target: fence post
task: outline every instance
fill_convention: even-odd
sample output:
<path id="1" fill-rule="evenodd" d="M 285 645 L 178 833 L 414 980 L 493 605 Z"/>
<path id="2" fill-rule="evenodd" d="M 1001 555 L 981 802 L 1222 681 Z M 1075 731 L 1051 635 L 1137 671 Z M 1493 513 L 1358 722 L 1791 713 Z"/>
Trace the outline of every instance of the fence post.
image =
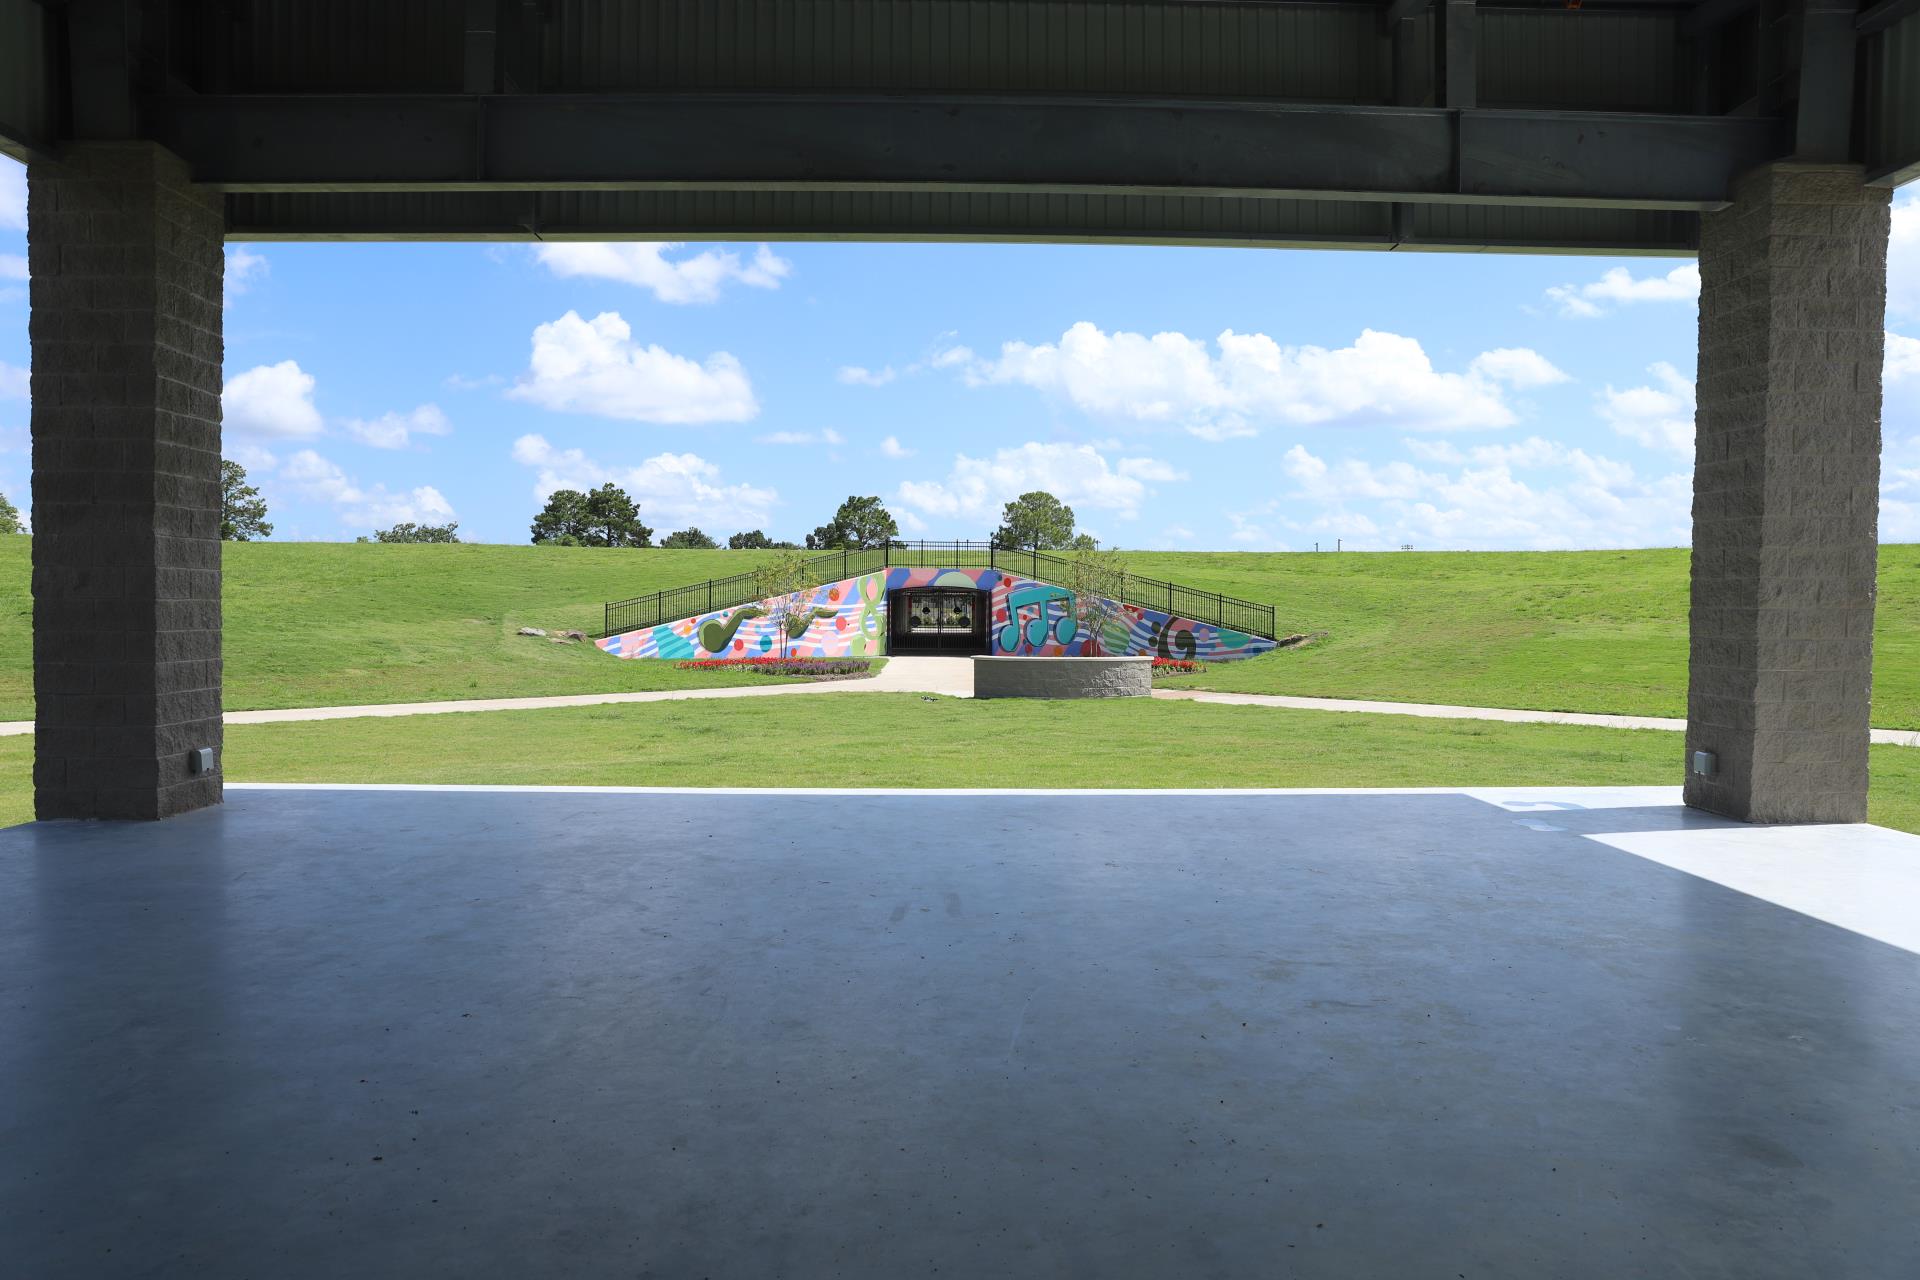
<path id="1" fill-rule="evenodd" d="M 843 546 L 842 553 L 842 578 L 848 577 L 848 549 Z"/>
<path id="2" fill-rule="evenodd" d="M 707 580 L 708 611 L 711 611 L 713 607 L 713 579 Z"/>

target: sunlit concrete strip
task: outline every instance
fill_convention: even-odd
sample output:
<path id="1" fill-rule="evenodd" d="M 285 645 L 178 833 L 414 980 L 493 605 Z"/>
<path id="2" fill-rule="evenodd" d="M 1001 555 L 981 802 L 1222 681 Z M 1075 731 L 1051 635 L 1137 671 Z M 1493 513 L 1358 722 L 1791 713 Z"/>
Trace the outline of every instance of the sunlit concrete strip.
<path id="1" fill-rule="evenodd" d="M 1522 723 L 1543 723 L 1599 727 L 1683 731 L 1687 725 L 1683 718 L 1659 717 L 1378 701 L 1159 689 L 1153 693 L 1154 698 L 1228 705 L 1243 705 L 1296 709 Z M 1900 729 L 1872 729 L 1872 743 L 1920 747 L 1920 731 Z"/>
<path id="2" fill-rule="evenodd" d="M 894 657 L 878 675 L 870 678 L 779 685 L 689 689 L 239 711 L 225 712 L 224 722 L 229 725 L 332 720 L 752 697 L 852 693 L 914 693 L 959 697 L 972 697 L 971 659 L 935 657 Z M 1342 699 L 1158 689 L 1152 695 L 1155 699 L 1309 710 L 1522 723 L 1537 723 L 1674 731 L 1685 730 L 1685 720 L 1672 718 Z M 1920 747 L 1920 730 L 1873 729 L 1873 743 Z M 33 721 L 0 722 L 0 737 L 28 735 L 34 731 Z"/>

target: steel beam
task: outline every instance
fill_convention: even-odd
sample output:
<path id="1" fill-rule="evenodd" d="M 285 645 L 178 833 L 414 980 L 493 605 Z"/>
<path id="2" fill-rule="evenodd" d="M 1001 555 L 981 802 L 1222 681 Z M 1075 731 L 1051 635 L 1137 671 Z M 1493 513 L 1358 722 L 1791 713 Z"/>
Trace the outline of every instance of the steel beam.
<path id="1" fill-rule="evenodd" d="M 618 95 L 172 97 L 147 102 L 152 136 L 189 160 L 199 181 L 231 191 L 474 190 L 809 190 L 984 191 L 1286 197 L 1703 209 L 1723 205 L 1733 175 L 1781 154 L 1775 120 L 1605 113 L 1302 105 L 1244 102 L 928 95 L 720 95 Z"/>
<path id="2" fill-rule="evenodd" d="M 1800 77 L 1795 126 L 1795 156 L 1801 160 L 1841 163 L 1851 158 L 1852 124 L 1857 36 L 1854 27 L 1856 11 L 1850 0 L 1806 0 L 1803 11 Z"/>
<path id="3" fill-rule="evenodd" d="M 1698 37 L 1744 14 L 1758 6 L 1760 0 L 1702 0 L 1680 23 L 1681 34 L 1690 38 Z"/>
<path id="4" fill-rule="evenodd" d="M 1854 25 L 1857 32 L 1863 36 L 1879 32 L 1916 14 L 1920 14 L 1920 0 L 1880 0 L 1880 2 L 1858 13 Z"/>

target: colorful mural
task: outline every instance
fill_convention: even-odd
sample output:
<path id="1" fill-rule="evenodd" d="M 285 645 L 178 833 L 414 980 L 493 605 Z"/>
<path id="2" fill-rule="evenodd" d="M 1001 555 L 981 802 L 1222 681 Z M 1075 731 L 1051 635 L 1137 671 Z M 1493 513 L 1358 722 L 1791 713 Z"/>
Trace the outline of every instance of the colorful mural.
<path id="1" fill-rule="evenodd" d="M 992 652 L 1041 656 L 1081 655 L 1090 645 L 1075 614 L 1073 593 L 1062 587 L 990 569 L 894 568 L 834 582 L 800 593 L 787 621 L 789 657 L 865 657 L 885 653 L 888 596 L 895 591 L 920 587 L 970 588 L 989 592 L 992 609 L 988 643 Z M 687 659 L 776 655 L 780 652 L 774 600 L 763 600 L 600 639 L 598 646 L 615 657 Z M 1115 606 L 1100 635 L 1099 652 L 1217 661 L 1250 657 L 1273 649 L 1275 641 L 1125 603 Z"/>

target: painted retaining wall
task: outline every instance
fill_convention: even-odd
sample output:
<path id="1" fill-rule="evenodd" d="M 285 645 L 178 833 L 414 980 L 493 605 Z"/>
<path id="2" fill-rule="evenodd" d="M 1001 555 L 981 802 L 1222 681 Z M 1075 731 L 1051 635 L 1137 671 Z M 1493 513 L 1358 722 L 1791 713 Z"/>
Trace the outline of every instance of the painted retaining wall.
<path id="1" fill-rule="evenodd" d="M 888 593 L 910 587 L 949 586 L 986 590 L 991 596 L 990 653 L 1013 655 L 1068 656 L 1084 654 L 1089 646 L 1073 615 L 1073 594 L 1064 588 L 994 569 L 894 568 L 837 581 L 804 592 L 793 626 L 806 625 L 788 640 L 787 654 L 798 657 L 873 657 L 885 653 Z M 697 659 L 778 655 L 781 650 L 771 600 L 722 609 L 678 621 L 610 636 L 596 642 L 603 651 L 621 658 Z M 1254 656 L 1274 648 L 1274 641 L 1128 604 L 1119 604 L 1103 630 L 1099 652 L 1220 661 Z"/>

